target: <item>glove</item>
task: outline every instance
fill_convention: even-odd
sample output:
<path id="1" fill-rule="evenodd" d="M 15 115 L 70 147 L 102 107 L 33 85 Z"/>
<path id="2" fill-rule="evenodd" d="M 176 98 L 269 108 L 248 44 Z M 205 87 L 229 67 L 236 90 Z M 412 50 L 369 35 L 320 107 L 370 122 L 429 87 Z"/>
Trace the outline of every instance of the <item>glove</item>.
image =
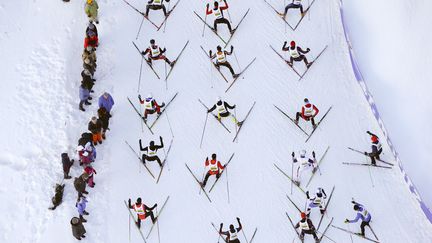
<path id="1" fill-rule="evenodd" d="M 350 202 L 353 204 L 358 204 L 353 200 Z"/>
<path id="2" fill-rule="evenodd" d="M 209 55 L 211 58 L 212 54 L 212 50 L 209 51 Z"/>
<path id="3" fill-rule="evenodd" d="M 129 204 L 131 204 L 131 199 L 128 199 Z"/>
<path id="4" fill-rule="evenodd" d="M 231 46 L 231 52 L 233 52 L 234 48 L 235 47 Z"/>
<path id="5" fill-rule="evenodd" d="M 344 223 L 349 223 L 349 220 L 347 219 L 345 219 Z"/>
<path id="6" fill-rule="evenodd" d="M 369 131 L 365 132 L 370 135 L 371 135 L 371 132 Z"/>
<path id="7" fill-rule="evenodd" d="M 145 52 L 143 51 L 142 50 L 141 55 L 145 55 Z"/>
<path id="8" fill-rule="evenodd" d="M 284 44 L 285 46 L 287 43 L 287 41 L 285 41 Z"/>
<path id="9" fill-rule="evenodd" d="M 157 207 L 158 205 L 156 202 L 155 205 L 152 207 Z"/>
<path id="10" fill-rule="evenodd" d="M 162 142 L 163 139 L 160 135 L 160 139 Z"/>
<path id="11" fill-rule="evenodd" d="M 312 154 L 315 159 L 315 152 L 313 150 Z"/>
<path id="12" fill-rule="evenodd" d="M 141 99 L 141 95 L 139 93 L 138 98 L 140 101 Z"/>
<path id="13" fill-rule="evenodd" d="M 210 110 L 207 110 L 207 113 L 210 113 Z"/>
<path id="14" fill-rule="evenodd" d="M 152 2 L 152 0 L 148 1 L 148 4 L 151 4 Z"/>
<path id="15" fill-rule="evenodd" d="M 368 155 L 368 153 L 366 152 L 364 152 L 364 155 Z"/>
<path id="16" fill-rule="evenodd" d="M 238 222 L 240 222 L 240 218 L 238 217 L 236 218 Z"/>
<path id="17" fill-rule="evenodd" d="M 291 157 L 295 157 L 295 153 L 293 151 L 291 155 L 293 156 Z"/>
<path id="18" fill-rule="evenodd" d="M 308 190 L 306 193 L 307 199 L 310 199 L 309 192 Z"/>
<path id="19" fill-rule="evenodd" d="M 209 3 L 207 3 L 206 7 L 209 8 Z"/>
<path id="20" fill-rule="evenodd" d="M 237 108 L 236 107 L 236 105 L 233 105 L 233 109 Z"/>
<path id="21" fill-rule="evenodd" d="M 307 48 L 308 53 L 310 50 L 310 48 Z"/>

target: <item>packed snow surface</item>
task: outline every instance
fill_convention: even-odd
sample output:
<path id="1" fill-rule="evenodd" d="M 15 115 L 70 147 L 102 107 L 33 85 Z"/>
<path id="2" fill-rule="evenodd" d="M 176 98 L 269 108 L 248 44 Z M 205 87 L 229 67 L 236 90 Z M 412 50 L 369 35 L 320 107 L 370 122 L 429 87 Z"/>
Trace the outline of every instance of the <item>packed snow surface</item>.
<path id="1" fill-rule="evenodd" d="M 346 228 L 342 221 L 355 215 L 350 202 L 353 197 L 367 207 L 373 218 L 371 225 L 382 242 L 428 242 L 432 240 L 432 228 L 405 184 L 398 169 L 384 169 L 341 165 L 344 162 L 368 162 L 366 157 L 348 150 L 348 146 L 369 150 L 368 130 L 382 135 L 352 72 L 339 14 L 339 2 L 334 0 L 317 0 L 297 30 L 293 33 L 264 1 L 230 0 L 230 15 L 235 25 L 250 7 L 250 11 L 231 42 L 235 47 L 234 55 L 227 58 L 238 71 L 256 57 L 256 61 L 233 86 L 228 93 L 224 92 L 228 85 L 210 64 L 200 47 L 214 50 L 221 41 L 207 28 L 201 37 L 203 25 L 191 11 L 195 10 L 204 17 L 204 1 L 182 1 L 169 18 L 165 32 L 156 30 L 145 20 L 138 40 L 137 33 L 142 17 L 122 1 L 100 0 L 98 67 L 96 73 L 95 98 L 105 91 L 111 92 L 116 102 L 107 139 L 98 149 L 98 157 L 94 165 L 98 173 L 95 177 L 96 187 L 90 190 L 86 242 L 128 242 L 141 242 L 137 229 L 128 221 L 129 215 L 122 200 L 141 198 L 147 205 L 160 204 L 170 194 L 170 199 L 159 220 L 160 242 L 198 243 L 216 241 L 218 236 L 210 223 L 229 225 L 240 216 L 247 238 L 258 227 L 254 242 L 291 242 L 298 239 L 285 215 L 285 211 L 297 222 L 300 215 L 286 197 L 291 191 L 291 183 L 273 166 L 273 162 L 287 172 L 291 172 L 291 151 L 315 150 L 319 158 L 329 145 L 329 151 L 309 187 L 312 191 L 321 186 L 329 192 L 334 184 L 336 189 L 320 230 L 334 217 L 333 224 Z M 54 211 L 49 210 L 54 185 L 63 179 L 59 154 L 66 151 L 73 155 L 80 134 L 86 130 L 89 119 L 97 113 L 95 103 L 84 113 L 78 110 L 78 90 L 82 65 L 81 54 L 87 20 L 83 10 L 83 1 L 34 0 L 30 1 L 3 1 L 0 5 L 0 47 L 2 81 L 0 113 L 2 155 L 0 159 L 0 199 L 3 211 L 0 223 L 0 242 L 75 242 L 70 229 L 70 218 L 77 215 L 75 206 L 76 194 L 71 180 L 67 180 L 63 204 Z M 167 49 L 167 57 L 174 58 L 189 39 L 189 44 L 168 80 L 168 91 L 164 79 L 158 80 L 144 63 L 140 88 L 138 84 L 141 57 L 130 42 L 135 41 L 143 50 L 151 37 Z M 160 181 L 157 185 L 123 141 L 127 140 L 138 151 L 138 138 L 146 142 L 157 139 L 160 134 L 168 145 L 173 136 L 173 146 Z M 241 120 L 256 100 L 256 106 L 244 124 L 237 142 L 232 143 L 235 127 L 229 119 L 223 121 L 234 132 L 228 133 L 212 117 L 208 118 L 202 149 L 199 143 L 207 114 L 198 99 L 210 106 L 220 97 L 237 106 L 235 113 Z M 269 44 L 280 51 L 283 42 L 294 39 L 301 46 L 312 50 L 308 57 L 313 58 L 328 44 L 326 51 L 299 83 L 297 75 L 269 48 Z M 333 108 L 307 144 L 304 134 L 274 108 L 275 104 L 292 116 L 299 110 L 305 96 L 318 106 L 323 114 L 329 107 Z M 126 97 L 130 97 L 138 106 L 137 95 L 151 93 L 159 101 L 168 101 L 176 92 L 180 93 L 153 128 L 155 135 L 151 135 L 130 106 Z M 213 202 L 209 203 L 185 167 L 186 162 L 198 177 L 202 177 L 205 158 L 215 152 L 223 163 L 235 152 L 232 162 L 210 195 Z M 326 235 L 337 242 L 350 242 L 350 235 L 330 227 Z M 305 201 L 304 194 L 294 186 L 291 197 L 303 209 Z M 150 12 L 150 18 L 159 24 L 164 20 L 160 12 Z M 155 70 L 164 78 L 165 68 L 163 62 L 155 62 Z M 383 160 L 393 161 L 388 145 L 384 144 Z M 289 11 L 288 22 L 295 23 L 299 18 L 298 11 Z M 158 242 L 158 232 L 155 228 L 147 242 Z M 144 1 L 130 0 L 131 4 L 143 10 L 145 5 Z M 282 1 L 271 0 L 271 4 L 281 11 L 284 7 Z M 83 170 L 75 164 L 71 174 L 77 177 Z M 160 168 L 154 163 L 148 163 L 150 168 L 156 175 Z M 220 33 L 226 40 L 229 35 L 225 27 L 220 27 Z M 313 210 L 311 217 L 314 222 L 319 221 L 319 213 Z M 150 229 L 150 221 L 143 222 L 143 233 Z M 310 124 L 299 123 L 307 132 L 311 131 Z M 311 174 L 305 173 L 302 180 L 304 185 Z M 358 231 L 358 225 L 350 225 L 350 230 Z M 297 69 L 304 70 L 303 64 L 296 64 Z M 306 235 L 306 242 L 312 242 L 312 238 Z M 367 228 L 366 236 L 373 237 Z M 229 77 L 228 71 L 222 68 L 225 75 Z M 353 236 L 355 242 L 363 241 Z"/>

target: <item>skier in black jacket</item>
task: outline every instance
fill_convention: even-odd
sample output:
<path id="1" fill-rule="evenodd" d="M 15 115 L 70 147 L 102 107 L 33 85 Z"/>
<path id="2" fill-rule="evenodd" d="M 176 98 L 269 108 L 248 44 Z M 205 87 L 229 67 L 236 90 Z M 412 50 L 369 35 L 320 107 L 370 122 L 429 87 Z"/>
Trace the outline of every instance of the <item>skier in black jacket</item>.
<path id="1" fill-rule="evenodd" d="M 149 0 L 148 3 L 147 7 L 146 5 L 146 10 L 145 17 L 148 17 L 149 11 L 150 9 L 155 10 L 157 10 L 162 9 L 165 17 L 169 16 L 168 15 L 165 5 L 163 4 L 164 0 Z M 170 2 L 170 0 L 165 0 L 166 2 Z"/>
<path id="2" fill-rule="evenodd" d="M 305 64 L 308 69 L 312 64 L 314 62 L 308 62 L 308 61 L 304 54 L 308 53 L 310 50 L 310 48 L 307 48 L 306 51 L 302 49 L 302 48 L 296 45 L 295 41 L 291 41 L 289 47 L 286 47 L 287 43 L 287 41 L 285 41 L 283 46 L 282 49 L 284 51 L 288 51 L 290 55 L 290 61 L 286 61 L 288 65 L 293 66 L 293 61 L 299 62 L 300 61 L 304 61 Z"/>
<path id="3" fill-rule="evenodd" d="M 239 239 L 238 234 L 242 229 L 242 226 L 239 218 L 238 217 L 236 218 L 239 225 L 239 227 L 237 228 L 233 227 L 235 226 L 231 224 L 228 231 L 222 231 L 223 225 L 223 223 L 220 224 L 220 228 L 219 233 L 222 235 L 227 235 L 226 242 L 231 243 L 240 243 Z"/>
<path id="4" fill-rule="evenodd" d="M 300 226 L 301 230 L 300 234 L 300 238 L 303 242 L 304 238 L 305 233 L 306 234 L 312 234 L 316 242 L 319 242 L 319 240 L 316 234 L 316 230 L 315 227 L 312 222 L 308 217 L 307 219 L 306 213 L 302 212 L 301 214 L 301 218 L 303 218 L 295 225 L 295 229 L 299 228 Z"/>
<path id="5" fill-rule="evenodd" d="M 237 119 L 229 110 L 235 109 L 237 107 L 234 105 L 232 106 L 230 105 L 226 102 L 219 99 L 216 104 L 211 107 L 207 112 L 209 113 L 215 110 L 217 111 L 217 115 L 216 117 L 220 122 L 222 117 L 226 117 L 231 116 L 231 117 L 236 125 L 241 126 L 241 121 L 240 123 Z"/>
<path id="6" fill-rule="evenodd" d="M 142 157 L 142 161 L 145 165 L 146 161 L 157 161 L 160 167 L 162 167 L 163 166 L 160 159 L 157 155 L 157 151 L 162 148 L 164 147 L 163 140 L 161 136 L 160 137 L 160 145 L 155 145 L 155 142 L 153 141 L 150 142 L 149 146 L 145 147 L 142 146 L 142 142 L 140 138 L 140 141 L 139 139 L 140 151 L 144 151 L 147 153 L 143 153 Z"/>
<path id="7" fill-rule="evenodd" d="M 235 73 L 231 65 L 227 60 L 227 55 L 231 55 L 233 52 L 234 47 L 232 45 L 230 51 L 222 50 L 222 48 L 221 46 L 217 46 L 217 50 L 215 54 L 213 56 L 212 50 L 209 51 L 209 55 L 211 60 L 215 59 L 216 57 L 216 62 L 215 64 L 217 69 L 219 70 L 220 66 L 224 66 L 228 68 L 233 77 L 233 78 L 237 78 L 240 75 Z"/>

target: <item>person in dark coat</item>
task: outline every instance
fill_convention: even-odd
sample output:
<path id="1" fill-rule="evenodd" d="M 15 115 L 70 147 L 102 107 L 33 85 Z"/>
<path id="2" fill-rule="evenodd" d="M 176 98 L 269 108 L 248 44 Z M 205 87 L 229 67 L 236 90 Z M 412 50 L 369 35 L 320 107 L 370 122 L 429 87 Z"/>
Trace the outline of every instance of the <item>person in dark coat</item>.
<path id="1" fill-rule="evenodd" d="M 98 120 L 100 120 L 102 124 L 102 139 L 106 139 L 106 135 L 105 135 L 107 130 L 109 130 L 109 121 L 110 115 L 105 108 L 106 107 L 102 107 L 98 109 Z"/>
<path id="2" fill-rule="evenodd" d="M 102 144 L 102 122 L 101 120 L 96 118 L 97 117 L 92 117 L 91 121 L 88 124 L 88 129 L 92 134 L 93 135 L 92 140 L 94 145 L 101 144 Z"/>
<path id="3" fill-rule="evenodd" d="M 62 153 L 61 155 L 63 167 L 64 177 L 64 179 L 71 179 L 71 176 L 69 175 L 70 169 L 74 162 L 73 158 L 71 161 L 67 153 Z"/>
<path id="4" fill-rule="evenodd" d="M 71 224 L 72 229 L 72 233 L 75 238 L 79 240 L 86 237 L 85 235 L 86 231 L 84 226 L 82 222 L 81 222 L 79 218 L 75 217 L 73 217 L 70 222 Z"/>
<path id="5" fill-rule="evenodd" d="M 92 22 L 94 21 L 89 21 L 88 27 L 87 27 L 86 31 L 86 35 L 87 37 L 94 36 L 94 34 L 97 38 L 98 36 L 98 31 L 96 25 Z"/>
<path id="6" fill-rule="evenodd" d="M 87 173 L 83 173 L 80 177 L 75 178 L 74 182 L 74 186 L 78 193 L 78 197 L 77 201 L 79 201 L 80 198 L 84 196 L 84 194 L 88 194 L 88 192 L 86 190 L 86 183 L 88 178 L 88 174 Z"/>
<path id="7" fill-rule="evenodd" d="M 48 209 L 53 210 L 55 210 L 57 206 L 59 206 L 62 202 L 63 194 L 65 185 L 63 184 L 56 184 L 55 193 L 54 197 L 52 199 L 53 206 Z"/>
<path id="8" fill-rule="evenodd" d="M 90 105 L 92 104 L 88 101 L 91 99 L 90 94 L 90 90 L 88 90 L 82 83 L 79 88 L 79 97 L 80 99 L 79 108 L 81 111 L 85 111 L 85 110 L 83 106 L 84 104 L 86 105 Z"/>

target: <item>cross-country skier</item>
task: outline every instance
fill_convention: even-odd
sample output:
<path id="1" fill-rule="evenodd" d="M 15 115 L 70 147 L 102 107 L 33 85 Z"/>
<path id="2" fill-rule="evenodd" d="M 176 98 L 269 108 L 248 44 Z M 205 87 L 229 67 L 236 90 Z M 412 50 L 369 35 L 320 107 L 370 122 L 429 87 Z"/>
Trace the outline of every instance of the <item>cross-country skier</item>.
<path id="1" fill-rule="evenodd" d="M 144 51 L 140 53 L 143 55 L 144 55 L 148 54 L 148 58 L 145 60 L 150 64 L 148 65 L 152 65 L 152 60 L 165 60 L 165 62 L 169 64 L 172 67 L 175 63 L 175 61 L 171 62 L 165 55 L 162 55 L 166 52 L 166 48 L 163 49 L 159 47 L 159 46 L 155 44 L 155 40 L 153 39 L 150 40 L 150 46 Z"/>
<path id="2" fill-rule="evenodd" d="M 308 69 L 312 64 L 314 62 L 308 62 L 307 58 L 302 54 L 307 54 L 310 50 L 310 48 L 307 48 L 306 51 L 304 50 L 300 47 L 296 45 L 295 41 L 291 41 L 289 47 L 286 47 L 287 43 L 287 41 L 285 41 L 283 46 L 282 49 L 284 51 L 288 51 L 290 55 L 290 61 L 286 61 L 289 66 L 293 67 L 293 61 L 300 62 L 300 61 L 304 61 L 305 64 Z"/>
<path id="3" fill-rule="evenodd" d="M 211 159 L 210 161 L 207 156 L 205 163 L 205 167 L 209 170 L 208 171 L 205 176 L 204 180 L 201 184 L 202 187 L 204 188 L 206 185 L 208 180 L 211 175 L 216 175 L 217 180 L 218 179 L 224 169 L 224 167 L 217 159 L 217 158 L 216 154 L 212 154 Z"/>
<path id="4" fill-rule="evenodd" d="M 370 226 L 369 224 L 371 220 L 371 214 L 365 208 L 363 205 L 358 203 L 353 200 L 353 201 L 350 202 L 354 204 L 353 209 L 357 212 L 356 217 L 354 220 L 345 219 L 344 223 L 355 223 L 359 220 L 361 219 L 362 221 L 361 226 L 360 224 L 361 232 L 356 234 L 359 234 L 357 235 L 365 236 L 365 226 Z"/>
<path id="5" fill-rule="evenodd" d="M 225 117 L 223 118 L 230 116 L 235 124 L 238 126 L 242 126 L 242 122 L 239 122 L 235 116 L 228 110 L 232 109 L 231 110 L 236 108 L 236 105 L 231 106 L 225 101 L 220 100 L 222 99 L 218 99 L 217 103 L 210 108 L 207 112 L 209 113 L 215 110 L 217 111 L 217 115 L 216 117 L 220 122 L 222 117 Z"/>
<path id="6" fill-rule="evenodd" d="M 149 215 L 153 223 L 155 223 L 157 218 L 158 217 L 155 218 L 154 214 L 152 210 L 153 210 L 157 207 L 157 203 L 155 203 L 153 207 L 149 207 L 142 203 L 142 199 L 141 198 L 137 198 L 136 202 L 133 206 L 131 203 L 131 199 L 128 199 L 128 205 L 130 209 L 134 209 L 134 210 L 137 214 L 137 220 L 136 224 L 139 229 L 141 225 L 141 221 L 146 219 Z"/>
<path id="7" fill-rule="evenodd" d="M 315 227 L 312 222 L 307 216 L 306 213 L 302 212 L 301 213 L 301 220 L 295 225 L 295 229 L 300 228 L 301 230 L 300 234 L 300 238 L 303 242 L 304 238 L 305 233 L 306 234 L 310 234 L 314 236 L 315 242 L 319 242 L 319 240 L 316 234 L 316 230 Z"/>
<path id="8" fill-rule="evenodd" d="M 147 161 L 157 161 L 160 167 L 162 167 L 163 166 L 160 159 L 157 154 L 158 150 L 164 147 L 164 145 L 162 137 L 160 135 L 160 145 L 155 145 L 155 143 L 154 141 L 150 141 L 149 146 L 145 147 L 142 146 L 142 143 L 141 139 L 139 140 L 140 150 L 141 151 L 147 152 L 142 154 L 142 161 L 145 165 L 147 159 Z"/>
<path id="9" fill-rule="evenodd" d="M 306 155 L 306 150 L 302 150 L 301 152 L 300 150 L 300 157 L 298 158 L 295 157 L 295 153 L 293 151 L 292 154 L 293 163 L 299 163 L 297 170 L 296 177 L 292 179 L 294 180 L 296 185 L 299 186 L 300 186 L 301 179 L 301 175 L 303 171 L 311 167 L 313 168 L 312 172 L 315 172 L 317 168 L 317 164 L 314 150 L 312 153 L 313 159 L 311 158 L 307 158 Z"/>
<path id="10" fill-rule="evenodd" d="M 292 0 L 292 2 L 286 6 L 283 14 L 282 15 L 285 20 L 285 18 L 289 9 L 291 8 L 295 9 L 299 8 L 301 13 L 302 18 L 303 17 L 305 13 L 304 13 L 302 4 L 301 1 L 303 0 Z"/>
<path id="11" fill-rule="evenodd" d="M 209 51 L 209 55 L 212 60 L 216 57 L 216 61 L 215 65 L 219 70 L 220 66 L 224 66 L 228 68 L 233 77 L 233 78 L 237 78 L 240 75 L 235 73 L 231 65 L 227 60 L 226 56 L 229 55 L 231 55 L 233 52 L 234 47 L 232 45 L 231 47 L 231 51 L 229 52 L 225 50 L 223 50 L 221 46 L 217 46 L 217 50 L 215 54 L 213 56 L 212 54 L 212 50 Z"/>
<path id="12" fill-rule="evenodd" d="M 215 0 L 213 9 L 209 9 L 211 5 L 207 4 L 206 7 L 206 15 L 214 14 L 215 18 L 213 27 L 213 31 L 217 32 L 217 25 L 220 24 L 226 24 L 231 34 L 233 34 L 235 30 L 236 29 L 233 30 L 229 21 L 224 17 L 223 10 L 227 10 L 228 9 L 228 5 L 226 1 L 227 0 L 224 0 L 224 2 L 225 6 L 221 6 L 220 7 L 219 2 L 216 1 Z"/>
<path id="13" fill-rule="evenodd" d="M 367 135 L 368 133 L 371 137 L 371 144 L 372 152 L 368 153 L 369 152 L 364 152 L 364 154 L 370 157 L 372 165 L 376 165 L 376 159 L 378 160 L 380 159 L 380 155 L 382 152 L 382 146 L 380 142 L 379 141 L 379 137 L 369 131 L 367 131 Z"/>
<path id="14" fill-rule="evenodd" d="M 323 188 L 318 188 L 316 192 L 312 197 L 309 195 L 309 191 L 306 192 L 306 195 L 309 202 L 308 207 L 306 213 L 309 218 L 311 210 L 313 208 L 319 207 L 321 214 L 324 214 L 325 212 L 325 204 L 324 200 L 328 197 L 327 196 Z"/>
<path id="15" fill-rule="evenodd" d="M 147 120 L 147 115 L 149 114 L 153 114 L 156 112 L 159 116 L 161 113 L 161 107 L 162 109 L 165 105 L 164 101 L 160 106 L 157 102 L 150 93 L 144 100 L 142 100 L 140 95 L 138 95 L 138 98 L 140 102 L 141 105 L 142 103 L 145 109 L 143 119 L 144 117 L 145 123 Z"/>
<path id="16" fill-rule="evenodd" d="M 165 1 L 163 0 L 149 0 L 147 5 L 146 8 L 145 17 L 148 17 L 150 9 L 153 10 L 158 10 L 162 9 L 165 17 L 169 16 L 168 15 L 166 8 L 163 3 Z M 166 2 L 170 2 L 170 0 L 165 0 Z"/>
<path id="17" fill-rule="evenodd" d="M 297 125 L 300 117 L 306 121 L 311 121 L 312 125 L 314 129 L 316 128 L 315 119 L 314 121 L 315 116 L 319 113 L 319 109 L 314 105 L 309 102 L 308 98 L 305 98 L 304 100 L 304 104 L 301 111 L 296 113 L 296 118 L 295 122 Z"/>
<path id="18" fill-rule="evenodd" d="M 219 233 L 222 235 L 227 235 L 226 242 L 231 243 L 240 243 L 238 233 L 242 230 L 242 226 L 239 218 L 238 217 L 236 218 L 239 226 L 238 228 L 235 228 L 233 224 L 230 225 L 228 231 L 224 231 L 222 230 L 223 226 L 223 223 L 220 224 L 220 228 Z"/>

